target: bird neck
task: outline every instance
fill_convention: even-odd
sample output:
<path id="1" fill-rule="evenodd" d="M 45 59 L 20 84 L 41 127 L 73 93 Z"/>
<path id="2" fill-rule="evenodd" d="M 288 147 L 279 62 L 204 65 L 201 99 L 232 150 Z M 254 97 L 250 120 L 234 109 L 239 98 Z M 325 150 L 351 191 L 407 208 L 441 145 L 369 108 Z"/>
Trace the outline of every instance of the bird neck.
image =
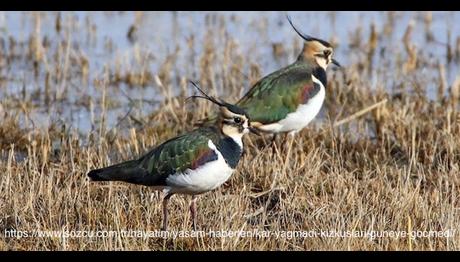
<path id="1" fill-rule="evenodd" d="M 327 85 L 327 77 L 325 69 L 319 66 L 315 66 L 317 67 L 313 68 L 312 74 L 312 78 L 314 82 L 320 82 L 326 89 Z"/>
<path id="2" fill-rule="evenodd" d="M 227 130 L 222 130 L 222 132 L 221 132 L 224 138 L 226 138 L 230 139 L 242 149 L 243 147 L 242 139 L 243 135 L 243 133 L 235 132 L 224 132 Z"/>
<path id="3" fill-rule="evenodd" d="M 300 64 L 306 68 L 310 73 L 311 71 L 313 81 L 323 85 L 326 89 L 327 85 L 327 79 L 326 70 L 322 67 L 316 63 L 317 62 L 311 59 L 301 58 L 301 54 L 298 59 L 292 66 L 295 66 Z"/>
<path id="4" fill-rule="evenodd" d="M 242 149 L 243 147 L 242 139 L 243 135 L 242 133 L 238 133 L 233 135 L 227 136 L 231 139 Z"/>
<path id="5" fill-rule="evenodd" d="M 224 125 L 221 121 L 220 126 L 220 130 L 222 135 L 231 139 L 241 148 L 243 148 L 242 138 L 244 134 L 241 132 L 240 131 L 237 127 L 229 125 Z"/>
<path id="6" fill-rule="evenodd" d="M 236 138 L 228 136 L 224 136 L 219 142 L 217 146 L 217 148 L 220 152 L 227 163 L 232 169 L 236 168 L 237 165 L 241 157 L 243 148 L 242 149 L 242 145 L 241 138 L 238 143 L 238 138 Z"/>

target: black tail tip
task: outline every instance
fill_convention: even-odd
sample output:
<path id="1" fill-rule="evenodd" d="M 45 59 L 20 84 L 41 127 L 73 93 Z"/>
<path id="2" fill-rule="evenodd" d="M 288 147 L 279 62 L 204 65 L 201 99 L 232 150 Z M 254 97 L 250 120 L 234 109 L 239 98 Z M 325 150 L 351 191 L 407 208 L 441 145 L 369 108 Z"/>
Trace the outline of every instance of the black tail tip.
<path id="1" fill-rule="evenodd" d="M 102 169 L 97 169 L 95 170 L 91 170 L 87 175 L 90 179 L 90 181 L 104 181 L 104 179 L 100 176 L 101 170 Z"/>

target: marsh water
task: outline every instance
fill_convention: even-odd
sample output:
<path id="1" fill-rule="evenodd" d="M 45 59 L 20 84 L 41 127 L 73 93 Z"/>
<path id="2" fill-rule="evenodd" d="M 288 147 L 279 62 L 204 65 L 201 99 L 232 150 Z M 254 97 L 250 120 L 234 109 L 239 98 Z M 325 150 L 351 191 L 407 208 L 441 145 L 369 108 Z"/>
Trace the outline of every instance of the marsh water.
<path id="1" fill-rule="evenodd" d="M 96 84 L 101 81 L 110 81 L 111 76 L 106 76 L 107 69 L 124 72 L 141 72 L 141 77 L 154 77 L 174 54 L 175 60 L 169 70 L 174 80 L 171 84 L 173 92 L 178 92 L 181 79 L 197 79 L 199 75 L 199 58 L 209 32 L 213 33 L 217 56 L 229 38 L 236 42 L 236 47 L 246 60 L 241 72 L 245 74 L 252 63 L 260 66 L 262 76 L 294 61 L 302 41 L 287 23 L 285 12 L 66 12 L 0 12 L 1 56 L 11 58 L 3 60 L 0 73 L 0 99 L 3 105 L 2 110 L 21 111 L 20 105 L 13 109 L 11 100 L 31 101 L 35 109 L 23 119 L 24 123 L 39 128 L 60 121 L 85 134 L 94 128 L 91 119 L 103 110 L 97 101 L 105 93 L 111 100 L 111 107 L 106 109 L 106 122 L 109 127 L 116 125 L 119 119 L 134 107 L 135 113 L 142 116 L 151 113 L 164 97 L 154 80 L 138 85 L 134 81 L 119 81 L 114 89 L 110 84 L 106 90 Z M 379 84 L 381 78 L 392 78 L 396 73 L 396 64 L 407 55 L 402 40 L 409 25 L 414 25 L 409 39 L 417 46 L 418 52 L 434 63 L 445 64 L 447 84 L 451 85 L 459 74 L 458 62 L 449 62 L 447 43 L 454 48 L 460 35 L 460 12 L 431 12 L 432 23 L 427 23 L 425 12 L 399 12 L 392 14 L 385 12 L 288 12 L 296 26 L 306 33 L 333 42 L 337 45 L 335 58 L 345 67 L 358 62 L 364 54 L 350 43 L 362 38 L 361 48 L 366 48 L 372 26 L 380 34 L 371 72 L 367 77 L 373 87 Z M 51 67 L 52 62 L 63 68 L 69 68 L 68 73 L 82 75 L 81 68 L 86 68 L 85 79 L 71 76 L 56 84 L 56 90 L 66 99 L 57 99 L 55 103 L 44 103 L 42 98 L 47 84 L 47 74 L 54 73 L 55 67 Z M 32 35 L 42 42 L 44 56 L 40 60 L 45 64 L 38 67 L 24 54 L 29 52 Z M 434 98 L 437 86 L 438 72 L 428 67 L 420 69 L 420 74 L 427 78 L 427 96 Z M 82 56 L 86 62 L 86 67 L 73 67 Z M 277 45 L 282 45 L 283 54 L 278 57 L 274 50 Z M 387 89 L 391 90 L 395 87 L 387 80 Z M 427 31 L 433 38 L 428 42 Z M 394 20 L 389 27 L 390 15 Z M 382 33 L 387 28 L 391 28 L 390 32 Z M 95 103 L 86 107 L 89 100 Z"/>

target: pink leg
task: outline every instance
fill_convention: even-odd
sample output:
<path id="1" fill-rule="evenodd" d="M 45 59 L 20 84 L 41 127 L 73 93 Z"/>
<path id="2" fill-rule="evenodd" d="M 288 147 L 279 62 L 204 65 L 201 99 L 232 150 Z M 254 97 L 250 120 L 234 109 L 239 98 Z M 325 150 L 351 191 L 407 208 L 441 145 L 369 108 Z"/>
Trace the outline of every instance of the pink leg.
<path id="1" fill-rule="evenodd" d="M 174 193 L 170 193 L 166 195 L 163 200 L 163 223 L 162 230 L 165 231 L 167 230 L 168 220 L 168 210 L 167 208 L 168 202 L 170 198 L 173 194 Z"/>
<path id="2" fill-rule="evenodd" d="M 192 218 L 192 226 L 194 231 L 196 231 L 196 204 L 197 196 L 193 194 L 192 199 L 190 206 L 190 210 Z"/>

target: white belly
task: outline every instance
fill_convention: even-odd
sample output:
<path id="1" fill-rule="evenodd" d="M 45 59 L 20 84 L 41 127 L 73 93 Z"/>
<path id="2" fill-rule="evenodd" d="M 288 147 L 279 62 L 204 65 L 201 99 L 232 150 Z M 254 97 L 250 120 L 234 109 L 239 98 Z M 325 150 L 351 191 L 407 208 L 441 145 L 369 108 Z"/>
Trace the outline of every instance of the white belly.
<path id="1" fill-rule="evenodd" d="M 181 173 L 169 176 L 166 180 L 167 186 L 168 184 L 167 190 L 172 193 L 195 194 L 203 193 L 214 189 L 218 187 L 228 180 L 232 174 L 234 170 L 228 166 L 220 152 L 216 148 L 210 139 L 207 145 L 215 151 L 218 156 L 217 160 L 208 163 L 196 169 L 192 170 L 188 169 Z"/>
<path id="2" fill-rule="evenodd" d="M 271 124 L 259 127 L 264 131 L 273 133 L 286 132 L 297 132 L 305 127 L 316 117 L 320 110 L 323 104 L 325 97 L 325 90 L 324 86 L 320 83 L 320 90 L 315 96 L 308 100 L 306 104 L 299 105 L 296 111 L 288 114 L 286 118 L 276 123 Z"/>

